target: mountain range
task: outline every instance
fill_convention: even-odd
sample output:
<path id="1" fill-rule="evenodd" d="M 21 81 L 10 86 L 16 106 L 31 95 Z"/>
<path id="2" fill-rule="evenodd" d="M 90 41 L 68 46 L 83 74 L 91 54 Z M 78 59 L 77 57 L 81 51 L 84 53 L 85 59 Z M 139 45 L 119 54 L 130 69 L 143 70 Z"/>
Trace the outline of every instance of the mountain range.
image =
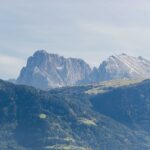
<path id="1" fill-rule="evenodd" d="M 65 58 L 56 54 L 50 54 L 48 53 L 44 50 L 39 50 L 34 53 L 33 56 L 29 57 L 27 61 L 27 65 L 22 69 L 19 76 L 16 81 L 17 84 L 21 84 L 33 86 L 37 88 L 43 89 L 47 89 L 67 86 L 71 86 L 83 84 L 87 84 L 91 83 L 98 82 L 120 79 L 130 79 L 149 78 L 150 76 L 150 61 L 145 59 L 141 57 L 133 57 L 126 54 L 123 54 L 111 56 L 107 59 L 102 62 L 98 68 L 94 67 L 95 68 L 91 68 L 89 64 L 87 64 L 84 60 L 75 58 Z"/>
<path id="2" fill-rule="evenodd" d="M 91 68 L 83 59 L 69 58 L 65 58 L 56 54 L 50 54 L 43 50 L 35 52 L 32 56 L 28 58 L 27 64 L 21 71 L 17 80 L 11 80 L 8 82 L 0 80 L 0 150 L 150 150 L 150 118 L 150 79 L 145 79 L 150 77 L 150 62 L 142 57 L 134 57 L 124 54 L 111 56 L 106 60 L 102 62 L 98 68 Z"/>

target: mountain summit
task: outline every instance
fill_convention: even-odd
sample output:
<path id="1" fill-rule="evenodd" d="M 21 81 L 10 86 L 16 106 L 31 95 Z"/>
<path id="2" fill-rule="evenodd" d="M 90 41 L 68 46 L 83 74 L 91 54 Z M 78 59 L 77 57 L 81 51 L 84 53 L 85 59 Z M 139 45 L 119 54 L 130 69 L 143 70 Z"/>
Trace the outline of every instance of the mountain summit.
<path id="1" fill-rule="evenodd" d="M 38 50 L 40 51 L 36 51 L 33 56 L 29 57 L 27 63 L 26 67 L 23 68 L 17 80 L 17 83 L 22 84 L 30 85 L 35 87 L 44 89 L 51 88 L 66 86 L 74 85 L 75 84 L 81 80 L 85 80 L 88 76 L 91 71 L 90 67 L 87 63 L 80 59 L 70 58 L 65 58 L 56 54 L 50 54 L 48 53 L 44 50 Z"/>
<path id="2" fill-rule="evenodd" d="M 65 58 L 56 54 L 50 54 L 48 53 L 44 50 L 40 50 L 35 52 L 32 56 L 28 58 L 27 65 L 22 69 L 18 78 L 16 82 L 18 84 L 22 84 L 29 85 L 42 89 L 46 89 L 59 87 L 77 85 L 81 83 L 85 83 L 98 82 L 119 79 L 130 79 L 149 78 L 150 76 L 150 61 L 147 60 L 141 57 L 133 57 L 126 54 L 115 55 L 111 56 L 102 62 L 98 68 L 94 67 L 92 70 L 90 67 L 84 60 L 75 58 Z"/>
<path id="3" fill-rule="evenodd" d="M 98 81 L 104 81 L 116 79 L 130 79 L 145 78 L 149 78 L 150 76 L 150 61 L 147 60 L 141 57 L 133 57 L 123 53 L 124 54 L 118 55 L 110 56 L 107 60 L 103 61 L 101 65 L 99 66 L 98 70 L 99 74 L 98 77 Z"/>

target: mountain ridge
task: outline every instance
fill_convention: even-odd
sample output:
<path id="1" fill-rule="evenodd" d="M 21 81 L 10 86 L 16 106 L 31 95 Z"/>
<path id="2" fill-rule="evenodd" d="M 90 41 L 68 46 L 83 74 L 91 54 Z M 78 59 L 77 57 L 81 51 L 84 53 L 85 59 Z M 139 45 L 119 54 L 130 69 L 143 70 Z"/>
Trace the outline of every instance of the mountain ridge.
<path id="1" fill-rule="evenodd" d="M 122 79 L 133 79 L 146 78 L 150 78 L 150 61 L 145 59 L 141 56 L 137 57 L 130 56 L 124 53 L 119 55 L 113 55 L 109 57 L 100 64 L 98 68 L 95 67 L 93 68 L 83 60 L 79 58 L 66 58 L 57 54 L 50 54 L 44 50 L 37 50 L 33 55 L 28 58 L 27 65 L 21 69 L 19 76 L 16 81 L 17 84 L 24 84 L 33 86 L 38 88 L 45 89 L 60 87 L 91 83 L 94 82 L 99 82 L 111 80 Z"/>
<path id="2" fill-rule="evenodd" d="M 119 55 L 114 55 L 109 57 L 104 61 L 101 63 L 98 69 L 99 73 L 99 79 L 100 81 L 116 79 L 121 79 L 125 78 L 129 79 L 144 78 L 149 78 L 150 76 L 150 61 L 147 60 L 141 57 L 136 57 L 130 56 L 124 53 Z"/>
<path id="3" fill-rule="evenodd" d="M 35 52 L 33 56 L 29 57 L 28 61 L 27 62 L 27 66 L 22 69 L 20 75 L 17 80 L 17 83 L 22 84 L 33 85 L 33 86 L 46 89 L 46 88 L 55 87 L 60 87 L 69 85 L 73 85 L 78 81 L 85 79 L 86 79 L 89 74 L 91 70 L 90 66 L 83 60 L 82 59 L 70 58 L 65 58 L 56 54 L 50 54 L 45 51 L 41 50 L 43 51 L 39 51 Z"/>

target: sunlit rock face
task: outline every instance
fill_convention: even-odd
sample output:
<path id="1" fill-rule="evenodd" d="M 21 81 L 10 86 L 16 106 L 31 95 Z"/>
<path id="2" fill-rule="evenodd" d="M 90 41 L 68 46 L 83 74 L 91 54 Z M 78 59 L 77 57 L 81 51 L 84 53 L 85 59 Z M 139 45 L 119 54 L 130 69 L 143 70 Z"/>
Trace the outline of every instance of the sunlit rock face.
<path id="1" fill-rule="evenodd" d="M 126 54 L 120 54 L 122 55 L 117 55 L 111 56 L 106 60 L 102 62 L 102 63 L 99 67 L 98 72 L 98 76 L 97 81 L 105 81 L 115 79 L 130 79 L 145 78 L 149 78 L 150 76 L 150 61 L 147 60 L 141 57 L 135 57 L 129 56 Z"/>
<path id="2" fill-rule="evenodd" d="M 17 83 L 20 84 L 24 84 L 34 86 L 38 88 L 45 89 L 58 87 L 74 85 L 78 82 L 78 84 L 81 80 L 85 80 L 88 76 L 91 71 L 90 66 L 85 62 L 81 59 L 69 58 L 65 58 L 56 54 L 50 54 L 43 50 L 41 50 L 36 52 L 35 52 L 33 56 L 29 57 L 26 67 L 24 67 L 21 71 L 20 75 L 17 80 Z"/>
<path id="3" fill-rule="evenodd" d="M 147 60 L 141 57 L 133 57 L 126 54 L 114 55 L 103 61 L 98 68 L 94 67 L 92 70 L 90 67 L 85 61 L 81 59 L 71 58 L 65 58 L 56 54 L 50 54 L 43 50 L 40 50 L 35 52 L 33 56 L 29 57 L 26 67 L 24 67 L 21 71 L 19 76 L 16 82 L 18 84 L 22 84 L 34 86 L 34 87 L 42 89 L 46 89 L 60 87 L 76 85 L 88 83 L 106 81 L 110 80 L 123 79 L 133 79 L 146 78 L 150 78 L 150 61 Z"/>

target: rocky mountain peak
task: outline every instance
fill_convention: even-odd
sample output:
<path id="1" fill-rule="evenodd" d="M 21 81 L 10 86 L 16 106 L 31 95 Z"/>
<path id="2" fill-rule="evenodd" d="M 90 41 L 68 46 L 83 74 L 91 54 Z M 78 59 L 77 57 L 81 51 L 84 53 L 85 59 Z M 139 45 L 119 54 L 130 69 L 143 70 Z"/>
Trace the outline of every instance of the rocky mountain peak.
<path id="1" fill-rule="evenodd" d="M 82 80 L 85 80 L 88 76 L 91 71 L 91 69 L 89 65 L 84 61 L 80 59 L 72 58 L 65 58 L 56 54 L 50 54 L 48 53 L 44 50 L 39 50 L 34 53 L 33 56 L 29 57 L 26 67 L 23 68 L 17 80 L 17 83 L 21 84 L 25 84 L 33 86 L 44 89 L 51 88 L 60 87 L 65 86 L 74 85 Z"/>
<path id="2" fill-rule="evenodd" d="M 90 67 L 84 60 L 75 58 L 66 58 L 62 56 L 60 56 L 56 54 L 51 54 L 44 50 L 38 50 L 32 56 L 28 58 L 27 64 L 21 71 L 16 83 L 21 84 L 30 85 L 38 88 L 45 89 L 67 86 L 77 85 L 81 83 L 85 83 L 98 82 L 117 79 L 130 79 L 149 78 L 150 76 L 150 61 L 147 60 L 142 57 L 136 57 L 130 56 L 124 53 L 117 55 L 113 55 L 109 57 L 100 64 L 99 68 L 94 67 L 91 71 Z"/>
<path id="3" fill-rule="evenodd" d="M 148 60 L 144 59 L 141 57 L 136 57 L 130 56 L 126 54 L 119 54 L 121 55 L 116 55 L 110 56 L 107 60 L 103 61 L 101 65 L 99 67 L 99 80 L 101 81 L 106 80 L 119 79 L 130 78 L 128 79 L 139 78 L 146 78 L 150 77 L 150 62 Z"/>

